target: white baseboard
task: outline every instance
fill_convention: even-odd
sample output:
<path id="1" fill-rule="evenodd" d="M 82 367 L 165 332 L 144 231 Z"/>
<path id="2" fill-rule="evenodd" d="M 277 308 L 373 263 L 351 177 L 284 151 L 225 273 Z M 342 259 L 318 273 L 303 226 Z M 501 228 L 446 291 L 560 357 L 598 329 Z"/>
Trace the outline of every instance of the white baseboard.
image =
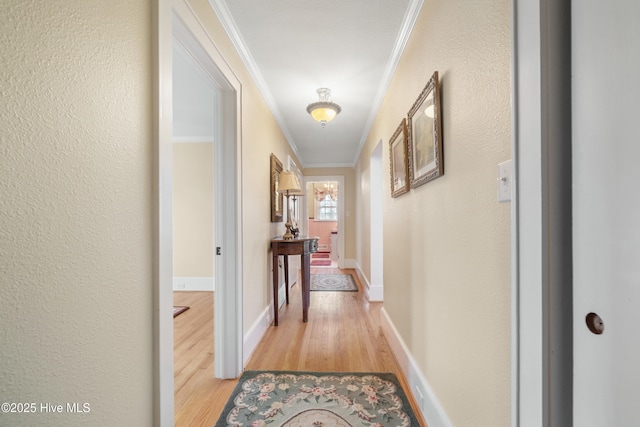
<path id="1" fill-rule="evenodd" d="M 286 293 L 284 282 L 278 289 L 279 307 L 277 308 L 281 308 L 286 301 Z M 270 304 L 270 309 L 273 310 L 273 303 Z M 273 312 L 272 310 L 271 313 Z"/>
<path id="2" fill-rule="evenodd" d="M 370 283 L 363 273 L 359 264 L 355 261 L 356 265 L 355 269 L 358 277 L 360 281 L 364 287 L 366 296 L 368 301 L 376 302 L 380 302 L 384 301 L 383 296 L 384 296 L 382 287 L 372 287 Z"/>
<path id="3" fill-rule="evenodd" d="M 273 309 L 271 303 L 267 308 L 265 308 L 244 337 L 243 348 L 243 367 L 246 365 L 264 336 L 272 321 L 272 317 Z"/>
<path id="4" fill-rule="evenodd" d="M 430 427 L 452 427 L 452 424 L 427 381 L 418 366 L 415 360 L 383 307 L 381 310 L 381 327 L 388 343 L 408 383 L 411 390 L 408 390 L 414 397 L 419 406 L 423 417 Z"/>
<path id="5" fill-rule="evenodd" d="M 370 287 L 370 284 L 368 280 L 365 276 L 359 264 L 356 260 L 356 267 L 355 267 L 357 275 L 359 279 L 367 289 Z"/>
<path id="6" fill-rule="evenodd" d="M 214 291 L 215 287 L 214 284 L 214 277 L 173 277 L 173 290 L 178 291 Z"/>
<path id="7" fill-rule="evenodd" d="M 269 328 L 273 321 L 273 302 L 271 302 L 263 311 L 248 331 L 244 337 L 243 348 L 243 366 L 245 366 Z M 286 301 L 286 296 L 283 282 L 278 291 L 279 303 L 279 309 Z"/>

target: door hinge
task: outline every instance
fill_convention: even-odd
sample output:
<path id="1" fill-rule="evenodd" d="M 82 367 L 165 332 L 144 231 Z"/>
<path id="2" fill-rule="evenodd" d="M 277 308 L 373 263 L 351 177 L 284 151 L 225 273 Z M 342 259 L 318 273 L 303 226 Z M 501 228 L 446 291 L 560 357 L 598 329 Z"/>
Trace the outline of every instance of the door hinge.
<path id="1" fill-rule="evenodd" d="M 221 255 L 221 247 L 216 247 L 216 255 Z"/>

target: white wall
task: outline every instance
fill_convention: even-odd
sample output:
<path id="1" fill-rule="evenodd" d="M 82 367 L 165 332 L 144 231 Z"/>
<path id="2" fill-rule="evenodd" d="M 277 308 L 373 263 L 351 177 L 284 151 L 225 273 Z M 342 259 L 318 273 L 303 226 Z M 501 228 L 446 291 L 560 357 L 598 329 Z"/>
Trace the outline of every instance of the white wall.
<path id="1" fill-rule="evenodd" d="M 152 367 L 152 289 L 151 122 L 151 2 L 116 0 L 106 2 L 90 0 L 80 2 L 0 3 L 0 49 L 3 53 L 0 164 L 0 374 L 1 402 L 37 402 L 37 414 L 0 414 L 0 425 L 121 425 L 152 426 L 153 371 Z M 39 412 L 40 401 L 61 404 L 80 402 L 89 404 L 89 414 L 48 414 Z"/>

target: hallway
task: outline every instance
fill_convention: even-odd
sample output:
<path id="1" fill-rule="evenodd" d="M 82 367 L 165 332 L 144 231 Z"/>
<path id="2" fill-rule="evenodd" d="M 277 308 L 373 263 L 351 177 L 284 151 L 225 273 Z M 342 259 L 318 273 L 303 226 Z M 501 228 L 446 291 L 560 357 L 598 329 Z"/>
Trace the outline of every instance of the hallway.
<path id="1" fill-rule="evenodd" d="M 246 366 L 246 370 L 281 370 L 335 372 L 391 372 L 396 374 L 406 391 L 407 387 L 389 347 L 380 330 L 380 311 L 383 303 L 368 303 L 354 270 L 345 270 L 322 268 L 311 268 L 311 274 L 352 274 L 359 288 L 359 292 L 312 292 L 308 323 L 303 323 L 301 318 L 302 310 L 300 287 L 298 283 L 290 289 L 290 305 L 284 305 L 279 312 L 280 325 L 269 329 Z M 213 378 L 213 329 L 212 296 L 201 292 L 194 302 L 194 293 L 175 293 L 175 305 L 189 305 L 186 301 L 192 304 L 191 309 L 174 319 L 175 367 L 175 426 L 210 426 L 215 423 L 237 381 L 233 380 L 219 380 Z M 420 413 L 414 409 L 417 417 Z"/>

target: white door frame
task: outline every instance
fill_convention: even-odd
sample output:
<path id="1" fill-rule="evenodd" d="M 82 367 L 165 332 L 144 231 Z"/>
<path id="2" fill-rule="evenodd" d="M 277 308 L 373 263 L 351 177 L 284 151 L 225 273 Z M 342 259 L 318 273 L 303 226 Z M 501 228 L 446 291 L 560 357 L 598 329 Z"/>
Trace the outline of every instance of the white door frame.
<path id="1" fill-rule="evenodd" d="M 345 259 L 345 240 L 344 236 L 345 228 L 345 200 L 344 196 L 345 190 L 345 178 L 341 175 L 337 175 L 335 176 L 303 176 L 305 194 L 306 192 L 307 183 L 314 182 L 338 182 L 339 189 L 338 196 L 338 247 L 339 253 L 338 268 L 346 268 Z M 308 235 L 308 203 L 303 203 L 303 209 L 301 210 L 303 221 L 303 231 Z M 314 197 L 310 194 L 307 194 L 307 197 Z"/>
<path id="2" fill-rule="evenodd" d="M 511 384 L 512 396 L 511 427 L 572 425 L 572 314 L 571 291 L 572 287 L 571 246 L 571 174 L 570 39 L 570 0 L 512 0 L 512 102 L 514 185 L 511 214 L 511 302 L 511 329 L 512 333 Z"/>
<path id="3" fill-rule="evenodd" d="M 214 167 L 215 246 L 221 248 L 221 255 L 215 259 L 216 292 L 214 312 L 214 376 L 220 378 L 237 378 L 243 369 L 242 286 L 242 258 L 241 139 L 241 85 L 189 5 L 183 0 L 159 0 L 155 5 L 156 49 L 155 66 L 157 70 L 154 106 L 156 153 L 154 176 L 154 237 L 155 245 L 154 268 L 154 426 L 173 426 L 174 420 L 173 318 L 172 313 L 173 298 L 172 179 L 173 172 L 172 139 L 172 37 L 176 38 L 194 57 L 221 90 L 216 100 L 214 155 Z"/>
<path id="4" fill-rule="evenodd" d="M 370 301 L 384 301 L 383 258 L 383 210 L 382 189 L 383 187 L 382 148 L 384 144 L 381 139 L 372 152 L 370 160 L 370 243 L 370 288 L 367 296 Z"/>

